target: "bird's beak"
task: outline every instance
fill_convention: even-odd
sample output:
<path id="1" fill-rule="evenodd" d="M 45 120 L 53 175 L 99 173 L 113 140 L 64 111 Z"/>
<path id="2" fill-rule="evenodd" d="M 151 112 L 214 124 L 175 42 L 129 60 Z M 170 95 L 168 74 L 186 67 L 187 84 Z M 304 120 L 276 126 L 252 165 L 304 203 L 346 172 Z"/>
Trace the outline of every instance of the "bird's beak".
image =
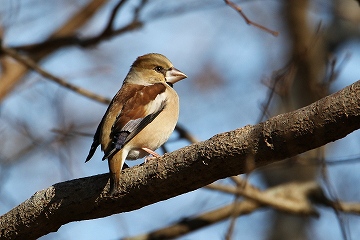
<path id="1" fill-rule="evenodd" d="M 166 72 L 166 76 L 165 77 L 167 82 L 171 83 L 172 84 L 173 84 L 185 78 L 187 78 L 187 76 L 183 73 L 177 69 L 173 67 L 171 68 Z"/>

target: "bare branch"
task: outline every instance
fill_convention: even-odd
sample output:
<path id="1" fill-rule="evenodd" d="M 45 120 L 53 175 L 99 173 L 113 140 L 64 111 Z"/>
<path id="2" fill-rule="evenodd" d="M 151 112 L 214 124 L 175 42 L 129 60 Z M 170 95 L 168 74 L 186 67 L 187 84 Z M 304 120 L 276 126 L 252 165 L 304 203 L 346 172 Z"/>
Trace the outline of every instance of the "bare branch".
<path id="1" fill-rule="evenodd" d="M 231 193 L 243 195 L 246 191 L 246 195 L 253 195 L 252 191 L 256 191 L 256 196 L 259 192 L 263 199 L 259 202 L 251 198 L 240 201 L 200 215 L 193 218 L 184 219 L 176 223 L 161 229 L 145 234 L 127 238 L 122 239 L 124 240 L 144 240 L 167 239 L 174 239 L 195 230 L 209 226 L 234 216 L 238 216 L 245 215 L 265 206 L 263 203 L 269 201 L 266 199 L 270 198 L 276 201 L 284 202 L 291 207 L 285 210 L 284 208 L 280 209 L 276 208 L 276 209 L 295 214 L 301 213 L 308 215 L 317 215 L 309 201 L 304 201 L 303 197 L 306 197 L 310 195 L 314 192 L 321 191 L 320 187 L 314 182 L 309 182 L 307 183 L 292 183 L 274 187 L 262 192 L 253 187 L 250 187 L 243 191 L 239 191 L 235 188 L 230 188 L 226 186 L 222 186 L 219 188 L 227 189 Z M 208 185 L 218 190 L 219 184 L 213 185 L 212 184 Z M 291 203 L 290 205 L 286 203 Z"/>
<path id="2" fill-rule="evenodd" d="M 267 193 L 267 191 L 263 192 L 247 183 L 244 189 L 231 187 L 225 185 L 213 184 L 208 185 L 207 188 L 219 190 L 230 193 L 243 196 L 250 199 L 262 204 L 270 206 L 278 210 L 291 213 L 309 215 L 316 214 L 315 210 L 311 208 L 310 202 L 308 202 L 306 198 L 311 194 L 316 191 L 321 191 L 320 187 L 314 182 L 310 182 L 306 183 L 291 183 L 280 185 L 274 188 L 274 189 L 278 188 L 282 190 L 274 191 L 275 193 L 279 192 L 284 191 L 284 194 L 281 198 L 278 193 L 276 195 Z"/>
<path id="3" fill-rule="evenodd" d="M 101 35 L 105 35 L 113 30 L 113 27 L 114 21 L 119 9 L 125 4 L 127 0 L 120 0 L 113 9 L 107 25 Z"/>
<path id="4" fill-rule="evenodd" d="M 317 216 L 317 212 L 313 208 L 311 203 L 306 198 L 312 198 L 313 195 L 322 195 L 323 193 L 319 185 L 315 182 L 289 183 L 274 187 L 262 192 L 254 187 L 250 187 L 241 191 L 235 188 L 230 188 L 226 186 L 221 186 L 217 184 L 210 184 L 211 188 L 218 190 L 223 190 L 228 193 L 235 194 L 240 193 L 242 196 L 245 191 L 247 196 L 253 196 L 253 191 L 258 192 L 254 195 L 261 196 L 261 199 L 256 200 L 252 197 L 246 199 L 197 216 L 193 218 L 187 218 L 171 225 L 146 234 L 125 238 L 122 240 L 144 240 L 167 239 L 171 239 L 179 237 L 189 233 L 190 232 L 215 224 L 234 216 L 239 216 L 249 214 L 256 210 L 267 206 L 266 202 L 273 202 L 277 206 L 271 205 L 267 205 L 282 211 L 294 214 L 300 214 L 298 213 L 313 215 Z M 325 202 L 317 203 L 327 206 L 335 207 L 341 211 L 351 213 L 360 214 L 360 203 L 334 203 L 328 200 Z M 278 201 L 290 207 L 288 208 L 278 208 L 276 202 Z"/>
<path id="5" fill-rule="evenodd" d="M 256 27 L 273 35 L 274 36 L 278 36 L 279 34 L 279 32 L 271 30 L 268 28 L 264 26 L 259 24 L 252 21 L 246 16 L 242 10 L 242 8 L 236 5 L 236 4 L 229 0 L 224 0 L 227 5 L 228 5 L 238 12 L 243 18 L 248 25 L 252 25 Z"/>
<path id="6" fill-rule="evenodd" d="M 109 104 L 110 100 L 101 96 L 84 89 L 71 84 L 62 79 L 59 78 L 51 74 L 44 70 L 39 66 L 30 58 L 26 56 L 22 56 L 12 49 L 8 48 L 0 48 L 0 53 L 2 52 L 23 64 L 27 67 L 34 70 L 44 77 L 52 81 L 57 83 L 62 86 L 91 99 L 104 103 Z"/>
<path id="7" fill-rule="evenodd" d="M 175 130 L 178 132 L 180 140 L 181 139 L 185 139 L 191 143 L 195 143 L 199 142 L 195 136 L 193 135 L 183 127 L 178 124 L 177 123 Z"/>

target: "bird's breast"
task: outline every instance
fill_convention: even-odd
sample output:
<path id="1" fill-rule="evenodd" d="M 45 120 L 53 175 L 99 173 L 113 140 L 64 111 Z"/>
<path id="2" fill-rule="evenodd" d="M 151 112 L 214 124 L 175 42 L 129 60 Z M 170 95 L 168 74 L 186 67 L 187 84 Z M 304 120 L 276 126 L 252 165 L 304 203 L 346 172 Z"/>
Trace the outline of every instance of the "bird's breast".
<path id="1" fill-rule="evenodd" d="M 165 108 L 157 117 L 135 136 L 132 140 L 127 143 L 124 147 L 129 149 L 129 153 L 127 159 L 137 159 L 148 155 L 148 153 L 142 150 L 143 147 L 148 148 L 152 150 L 156 150 L 167 141 L 174 129 L 178 120 L 179 112 L 179 100 L 178 96 L 174 90 L 170 87 L 166 89 L 167 97 Z"/>

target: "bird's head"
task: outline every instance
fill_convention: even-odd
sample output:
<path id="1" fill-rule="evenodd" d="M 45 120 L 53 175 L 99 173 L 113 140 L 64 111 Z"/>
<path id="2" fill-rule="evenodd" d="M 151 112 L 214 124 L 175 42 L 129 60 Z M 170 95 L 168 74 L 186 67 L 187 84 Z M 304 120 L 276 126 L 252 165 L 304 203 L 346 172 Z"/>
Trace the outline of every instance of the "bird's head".
<path id="1" fill-rule="evenodd" d="M 174 67 L 172 63 L 164 55 L 155 53 L 151 53 L 138 57 L 132 65 L 128 76 L 126 81 L 136 84 L 150 85 L 156 83 L 161 82 L 165 82 L 171 85 L 187 77 L 186 75 Z M 136 76 L 130 76 L 134 74 Z"/>

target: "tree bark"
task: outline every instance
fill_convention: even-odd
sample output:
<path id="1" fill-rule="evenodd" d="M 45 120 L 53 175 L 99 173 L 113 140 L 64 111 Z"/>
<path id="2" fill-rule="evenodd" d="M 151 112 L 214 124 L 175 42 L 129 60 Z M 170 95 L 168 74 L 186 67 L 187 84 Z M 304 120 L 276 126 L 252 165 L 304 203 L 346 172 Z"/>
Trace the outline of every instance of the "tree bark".
<path id="1" fill-rule="evenodd" d="M 160 201 L 197 189 L 222 178 L 245 173 L 247 160 L 251 158 L 258 167 L 272 163 L 318 147 L 344 137 L 355 130 L 360 128 L 360 80 L 340 91 L 301 109 L 288 113 L 279 115 L 256 125 L 249 125 L 236 130 L 219 134 L 205 141 L 194 144 L 165 155 L 156 161 L 151 161 L 143 165 L 124 170 L 121 177 L 121 187 L 118 194 L 114 196 L 108 195 L 109 188 L 108 173 L 59 183 L 37 192 L 29 199 L 0 217 L 0 238 L 13 239 L 34 239 L 55 231 L 63 225 L 70 222 L 103 217 L 118 213 L 135 210 L 150 204 Z"/>

